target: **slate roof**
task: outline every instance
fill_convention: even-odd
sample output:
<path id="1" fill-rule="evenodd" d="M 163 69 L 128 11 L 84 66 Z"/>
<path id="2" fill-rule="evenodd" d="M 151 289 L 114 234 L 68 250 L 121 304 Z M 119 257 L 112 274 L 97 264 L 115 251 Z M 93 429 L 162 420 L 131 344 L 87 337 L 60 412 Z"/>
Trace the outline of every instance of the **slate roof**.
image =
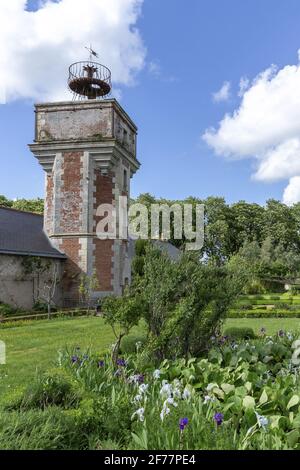
<path id="1" fill-rule="evenodd" d="M 0 207 L 0 254 L 23 255 L 36 256 L 54 258 L 61 258 L 65 260 L 66 256 L 58 251 L 51 245 L 50 241 L 43 230 L 43 216 L 41 215 L 16 210 L 4 207 Z"/>

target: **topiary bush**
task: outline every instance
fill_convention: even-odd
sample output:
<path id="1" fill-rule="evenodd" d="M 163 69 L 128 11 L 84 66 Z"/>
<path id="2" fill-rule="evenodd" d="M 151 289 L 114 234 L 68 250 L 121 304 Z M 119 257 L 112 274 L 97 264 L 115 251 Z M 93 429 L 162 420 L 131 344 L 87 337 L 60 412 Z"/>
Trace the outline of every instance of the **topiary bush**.
<path id="1" fill-rule="evenodd" d="M 226 329 L 224 335 L 234 340 L 245 340 L 254 339 L 257 337 L 256 336 L 253 329 L 252 328 L 244 327 L 232 327 Z"/>

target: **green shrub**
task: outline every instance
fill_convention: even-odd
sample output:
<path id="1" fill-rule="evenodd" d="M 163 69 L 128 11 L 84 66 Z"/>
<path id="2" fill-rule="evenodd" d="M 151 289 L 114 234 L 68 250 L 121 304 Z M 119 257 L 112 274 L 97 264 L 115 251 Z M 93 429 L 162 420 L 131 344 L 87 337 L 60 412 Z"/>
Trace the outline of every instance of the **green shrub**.
<path id="1" fill-rule="evenodd" d="M 11 316 L 15 315 L 18 311 L 18 309 L 9 305 L 4 303 L 0 303 L 0 317 L 2 316 L 4 317 Z"/>
<path id="2" fill-rule="evenodd" d="M 243 303 L 239 305 L 239 308 L 242 310 L 251 310 L 253 309 L 253 305 L 250 303 Z"/>
<path id="3" fill-rule="evenodd" d="M 284 310 L 289 310 L 291 309 L 291 305 L 287 303 L 282 302 L 278 302 L 276 305 L 277 309 Z"/>
<path id="4" fill-rule="evenodd" d="M 230 339 L 239 340 L 246 339 L 244 340 L 255 339 L 256 336 L 253 329 L 252 328 L 244 327 L 234 327 L 226 329 L 224 335 L 229 337 Z"/>
<path id="5" fill-rule="evenodd" d="M 242 310 L 231 310 L 228 315 L 228 318 L 300 318 L 300 309 L 294 310 L 287 310 L 271 309 L 261 310 L 257 309 L 251 310 Z"/>
<path id="6" fill-rule="evenodd" d="M 37 300 L 34 305 L 32 311 L 33 309 L 33 312 L 47 313 L 48 311 L 48 307 L 47 303 L 41 300 Z M 57 311 L 56 307 L 51 305 L 51 312 L 55 312 Z"/>
<path id="7" fill-rule="evenodd" d="M 15 402 L 14 408 L 25 409 L 41 408 L 42 409 L 49 406 L 60 406 L 66 409 L 75 406 L 79 403 L 81 396 L 81 391 L 78 385 L 68 373 L 62 369 L 57 369 L 55 368 L 41 375 L 37 376 L 36 380 L 27 388 L 21 398 Z"/>
<path id="8" fill-rule="evenodd" d="M 245 288 L 245 293 L 248 294 L 262 294 L 266 293 L 266 290 L 263 285 L 259 280 L 252 280 Z"/>
<path id="9" fill-rule="evenodd" d="M 146 343 L 147 339 L 145 335 L 132 335 L 123 338 L 121 344 L 121 352 L 124 354 L 133 354 L 137 352 L 137 350 L 142 350 L 144 346 Z"/>

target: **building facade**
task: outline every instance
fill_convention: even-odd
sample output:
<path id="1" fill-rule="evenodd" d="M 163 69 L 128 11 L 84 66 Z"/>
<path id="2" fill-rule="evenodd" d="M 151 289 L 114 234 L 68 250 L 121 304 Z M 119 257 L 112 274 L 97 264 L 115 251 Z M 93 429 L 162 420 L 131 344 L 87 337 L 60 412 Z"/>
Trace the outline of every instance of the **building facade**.
<path id="1" fill-rule="evenodd" d="M 36 106 L 35 140 L 30 149 L 45 171 L 45 201 L 44 230 L 53 247 L 66 256 L 62 281 L 63 300 L 64 306 L 73 306 L 79 302 L 79 286 L 82 276 L 95 276 L 97 280 L 97 287 L 94 293 L 94 299 L 110 294 L 121 295 L 125 285 L 130 283 L 131 273 L 127 239 L 98 239 L 96 232 L 97 225 L 105 216 L 105 204 L 112 205 L 116 208 L 117 219 L 116 224 L 118 228 L 118 210 L 119 196 L 130 197 L 130 180 L 140 166 L 136 156 L 137 128 L 115 99 L 105 99 L 41 104 Z"/>

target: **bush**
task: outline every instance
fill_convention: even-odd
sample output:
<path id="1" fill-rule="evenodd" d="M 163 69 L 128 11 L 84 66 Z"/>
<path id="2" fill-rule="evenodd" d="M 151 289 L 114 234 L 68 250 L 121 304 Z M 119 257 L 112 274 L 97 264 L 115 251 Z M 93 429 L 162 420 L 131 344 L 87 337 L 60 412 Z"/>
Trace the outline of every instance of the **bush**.
<path id="1" fill-rule="evenodd" d="M 143 349 L 143 348 L 146 343 L 147 339 L 145 335 L 132 335 L 130 336 L 124 337 L 121 342 L 121 352 L 124 354 L 135 354 L 139 349 L 139 351 Z"/>
<path id="2" fill-rule="evenodd" d="M 278 302 L 277 304 L 276 302 L 276 307 L 281 310 L 289 310 L 291 309 L 291 305 L 287 303 L 282 302 Z"/>
<path id="3" fill-rule="evenodd" d="M 256 336 L 253 329 L 252 328 L 242 327 L 234 327 L 226 329 L 224 335 L 234 340 L 239 340 L 246 339 L 244 340 L 254 339 L 257 337 Z"/>
<path id="4" fill-rule="evenodd" d="M 246 294 L 262 294 L 266 293 L 266 290 L 263 285 L 259 280 L 253 280 L 255 281 L 251 281 L 244 289 Z"/>
<path id="5" fill-rule="evenodd" d="M 17 308 L 13 307 L 10 305 L 3 303 L 0 302 L 0 318 L 1 316 L 5 317 L 8 316 L 12 316 L 16 314 L 17 314 L 18 310 Z"/>
<path id="6" fill-rule="evenodd" d="M 46 313 L 48 312 L 48 307 L 47 303 L 44 302 L 40 300 L 37 300 L 34 305 L 33 307 L 33 311 L 35 312 Z M 58 310 L 53 306 L 51 304 L 51 312 L 55 312 Z"/>
<path id="7" fill-rule="evenodd" d="M 81 391 L 78 385 L 68 373 L 62 369 L 52 369 L 46 373 L 39 375 L 33 383 L 33 384 L 28 387 L 20 400 L 16 400 L 14 404 L 14 409 L 31 409 L 38 408 L 42 409 L 54 405 L 67 409 L 75 406 L 79 403 L 81 396 Z"/>
<path id="8" fill-rule="evenodd" d="M 239 305 L 237 306 L 242 310 L 251 310 L 253 309 L 253 305 L 250 303 L 242 303 Z"/>
<path id="9" fill-rule="evenodd" d="M 261 310 L 257 309 L 251 310 L 242 310 L 231 310 L 228 315 L 228 318 L 300 318 L 300 309 L 294 310 L 281 310 L 275 309 Z"/>

